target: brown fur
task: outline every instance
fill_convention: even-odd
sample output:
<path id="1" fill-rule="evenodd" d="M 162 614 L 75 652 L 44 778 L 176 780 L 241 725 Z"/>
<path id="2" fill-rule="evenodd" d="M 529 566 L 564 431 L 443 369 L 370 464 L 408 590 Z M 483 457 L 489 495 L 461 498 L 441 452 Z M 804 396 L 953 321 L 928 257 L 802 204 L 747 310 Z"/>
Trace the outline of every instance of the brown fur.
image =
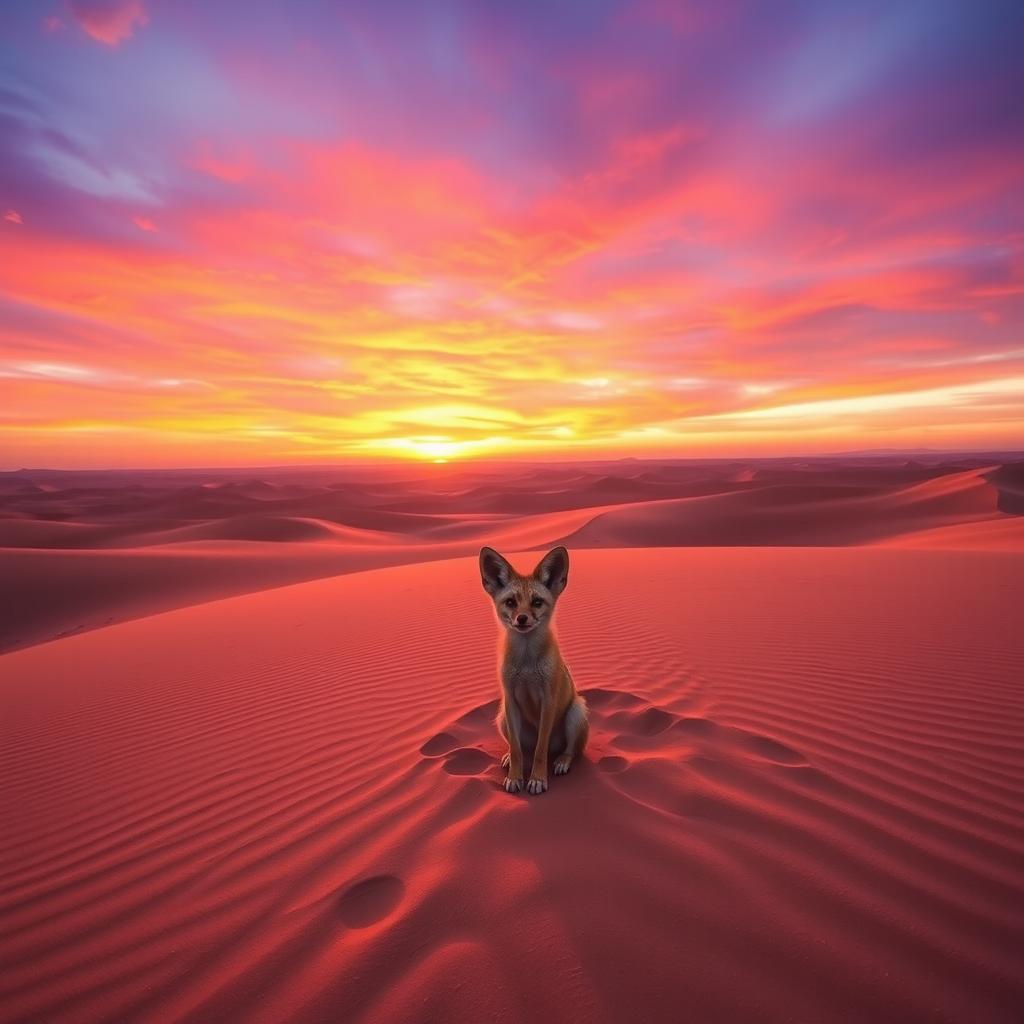
<path id="1" fill-rule="evenodd" d="M 569 558 L 565 547 L 555 548 L 545 556 L 529 576 L 520 575 L 502 555 L 486 546 L 480 551 L 480 570 L 484 588 L 494 601 L 495 611 L 505 633 L 501 651 L 500 672 L 502 698 L 497 723 L 510 748 L 501 763 L 509 769 L 504 788 L 511 793 L 523 789 L 524 758 L 532 751 L 531 773 L 525 789 L 534 795 L 547 790 L 549 757 L 554 757 L 553 774 L 567 774 L 573 759 L 582 753 L 588 737 L 587 709 L 562 658 L 550 624 L 557 601 L 567 582 Z"/>

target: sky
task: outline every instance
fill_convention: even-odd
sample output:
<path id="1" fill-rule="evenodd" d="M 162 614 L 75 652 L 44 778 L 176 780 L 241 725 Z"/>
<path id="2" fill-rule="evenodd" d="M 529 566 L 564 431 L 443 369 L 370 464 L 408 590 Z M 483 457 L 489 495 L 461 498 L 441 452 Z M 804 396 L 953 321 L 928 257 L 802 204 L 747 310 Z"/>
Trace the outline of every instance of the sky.
<path id="1" fill-rule="evenodd" d="M 243 465 L 392 459 L 765 456 L 885 448 L 1024 449 L 1024 4 L 977 0 L 753 1 L 505 0 L 242 3 L 183 0 L 6 0 L 0 8 L 0 468 Z"/>

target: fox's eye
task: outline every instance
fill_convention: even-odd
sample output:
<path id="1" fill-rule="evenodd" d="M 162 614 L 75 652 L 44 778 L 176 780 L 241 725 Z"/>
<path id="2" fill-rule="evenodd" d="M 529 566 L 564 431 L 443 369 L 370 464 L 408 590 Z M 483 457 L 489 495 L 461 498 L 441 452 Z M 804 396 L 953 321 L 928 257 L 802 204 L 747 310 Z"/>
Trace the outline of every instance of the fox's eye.
<path id="1" fill-rule="evenodd" d="M 544 603 L 543 600 L 536 596 L 531 602 L 531 606 L 536 609 L 542 607 Z"/>
<path id="2" fill-rule="evenodd" d="M 517 603 L 515 599 L 509 596 L 504 602 L 505 606 L 509 608 L 515 608 Z"/>

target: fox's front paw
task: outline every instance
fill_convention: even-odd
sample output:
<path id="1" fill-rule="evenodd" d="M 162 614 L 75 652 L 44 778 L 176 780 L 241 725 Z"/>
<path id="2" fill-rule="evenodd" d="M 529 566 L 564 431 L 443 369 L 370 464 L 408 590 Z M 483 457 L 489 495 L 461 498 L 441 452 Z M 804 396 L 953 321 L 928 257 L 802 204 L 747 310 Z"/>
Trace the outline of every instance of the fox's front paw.
<path id="1" fill-rule="evenodd" d="M 516 793 L 521 791 L 523 787 L 523 779 L 521 776 L 517 777 L 508 776 L 504 781 L 504 788 L 509 793 Z"/>
<path id="2" fill-rule="evenodd" d="M 553 773 L 556 775 L 564 775 L 569 771 L 573 758 L 569 755 L 564 755 L 557 758 L 553 764 Z"/>
<path id="3" fill-rule="evenodd" d="M 547 790 L 548 786 L 546 777 L 531 776 L 527 784 L 527 789 L 530 794 L 537 795 Z"/>

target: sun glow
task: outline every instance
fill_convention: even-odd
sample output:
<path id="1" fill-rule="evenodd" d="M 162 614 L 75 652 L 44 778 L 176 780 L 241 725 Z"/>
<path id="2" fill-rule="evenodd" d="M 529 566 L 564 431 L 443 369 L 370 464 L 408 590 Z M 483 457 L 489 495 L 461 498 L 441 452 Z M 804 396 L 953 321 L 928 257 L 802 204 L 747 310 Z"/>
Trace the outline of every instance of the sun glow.
<path id="1" fill-rule="evenodd" d="M 501 443 L 498 439 L 476 440 L 455 440 L 447 435 L 387 438 L 365 443 L 363 449 L 368 452 L 396 455 L 419 460 L 433 461 L 438 463 L 501 450 Z"/>

